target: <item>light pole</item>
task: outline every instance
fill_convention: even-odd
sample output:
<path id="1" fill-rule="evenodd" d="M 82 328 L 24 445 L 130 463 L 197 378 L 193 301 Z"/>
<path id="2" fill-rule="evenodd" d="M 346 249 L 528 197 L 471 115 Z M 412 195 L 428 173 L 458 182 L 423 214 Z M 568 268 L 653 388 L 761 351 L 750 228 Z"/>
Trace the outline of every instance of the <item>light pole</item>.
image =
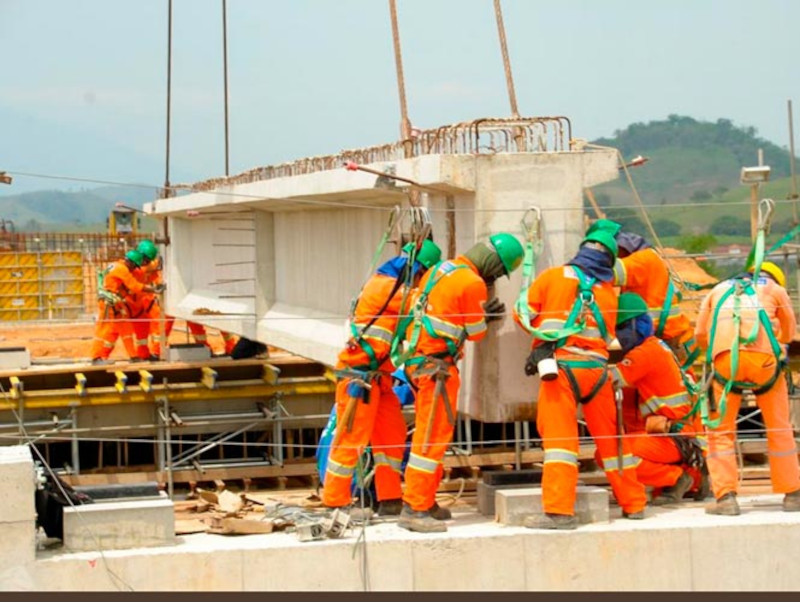
<path id="1" fill-rule="evenodd" d="M 771 170 L 769 166 L 760 165 L 755 167 L 743 167 L 741 171 L 740 182 L 751 186 L 751 204 L 750 209 L 751 237 L 754 242 L 757 236 L 758 224 L 758 202 L 759 190 L 761 183 L 768 182 Z"/>

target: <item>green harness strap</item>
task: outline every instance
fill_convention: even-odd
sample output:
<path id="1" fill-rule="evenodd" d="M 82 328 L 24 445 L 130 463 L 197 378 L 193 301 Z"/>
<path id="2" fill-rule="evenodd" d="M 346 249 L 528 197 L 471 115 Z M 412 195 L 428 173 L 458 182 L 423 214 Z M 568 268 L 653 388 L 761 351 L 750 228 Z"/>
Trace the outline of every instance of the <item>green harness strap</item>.
<path id="1" fill-rule="evenodd" d="M 673 298 L 677 295 L 679 303 L 682 298 L 680 291 L 676 291 L 674 283 L 670 277 L 665 300 L 660 312 L 658 326 L 655 332 L 655 336 L 661 339 L 672 307 Z"/>
<path id="2" fill-rule="evenodd" d="M 746 295 L 757 300 L 757 294 L 754 288 L 753 281 L 748 279 L 737 279 L 719 301 L 714 312 L 706 357 L 707 364 L 713 367 L 712 351 L 716 333 L 716 324 L 723 304 L 732 294 L 734 298 L 733 319 L 735 332 L 731 347 L 731 376 L 728 380 L 713 371 L 713 376 L 716 381 L 724 385 L 718 408 L 719 417 L 715 420 L 710 420 L 708 403 L 703 404 L 701 411 L 704 424 L 712 429 L 718 427 L 726 408 L 727 396 L 731 390 L 740 392 L 744 389 L 752 389 L 762 392 L 770 389 L 780 376 L 781 366 L 779 362 L 775 373 L 768 382 L 760 385 L 748 382 L 734 380 L 738 369 L 740 345 L 750 345 L 756 340 L 760 328 L 764 328 L 776 359 L 781 357 L 781 348 L 773 332 L 769 317 L 759 303 L 756 309 L 758 316 L 746 338 L 740 335 L 741 321 L 741 296 Z"/>
<path id="3" fill-rule="evenodd" d="M 466 335 L 464 333 L 457 344 L 448 338 L 439 336 L 435 331 L 426 313 L 427 301 L 432 290 L 445 276 L 459 269 L 467 269 L 466 265 L 457 265 L 448 260 L 437 262 L 431 270 L 431 274 L 423 291 L 415 302 L 411 315 L 401 318 L 391 344 L 391 358 L 395 366 L 404 365 L 416 351 L 419 340 L 420 331 L 424 327 L 425 331 L 433 338 L 438 338 L 444 340 L 450 355 L 455 359 Z M 410 341 L 404 352 L 402 348 L 408 327 L 413 325 Z"/>
<path id="4" fill-rule="evenodd" d="M 516 303 L 517 311 L 522 318 L 523 326 L 535 339 L 551 342 L 557 342 L 557 347 L 563 346 L 567 338 L 586 330 L 586 310 L 591 311 L 601 335 L 604 340 L 608 340 L 608 333 L 602 313 L 595 302 L 592 287 L 597 282 L 595 278 L 586 276 L 578 266 L 570 265 L 578 278 L 578 293 L 563 328 L 555 331 L 544 331 L 530 326 L 530 314 L 527 299 L 527 290 L 523 289 Z"/>

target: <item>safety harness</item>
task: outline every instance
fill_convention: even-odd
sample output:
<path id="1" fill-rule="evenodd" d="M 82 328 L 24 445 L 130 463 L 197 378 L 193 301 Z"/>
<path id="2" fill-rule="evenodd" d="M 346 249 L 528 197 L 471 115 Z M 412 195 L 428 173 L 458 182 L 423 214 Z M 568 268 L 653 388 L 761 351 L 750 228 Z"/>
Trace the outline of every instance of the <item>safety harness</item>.
<path id="1" fill-rule="evenodd" d="M 708 428 L 717 428 L 725 413 L 728 394 L 732 391 L 739 394 L 746 390 L 751 390 L 756 396 L 770 390 L 780 377 L 783 369 L 783 361 L 777 361 L 775 372 L 766 383 L 756 383 L 734 380 L 738 370 L 740 347 L 750 345 L 756 341 L 760 328 L 764 329 L 776 360 L 780 360 L 782 353 L 781 347 L 774 334 L 770 320 L 757 295 L 756 286 L 759 280 L 759 273 L 765 254 L 765 234 L 774 210 L 774 202 L 770 199 L 762 199 L 758 207 L 759 220 L 756 241 L 751 254 L 754 260 L 753 277 L 743 276 L 731 279 L 731 285 L 719 300 L 714 309 L 708 347 L 706 354 L 706 365 L 711 372 L 711 377 L 724 386 L 719 400 L 715 401 L 706 391 L 702 391 L 700 397 L 700 409 L 703 422 Z M 723 377 L 714 370 L 712 354 L 716 335 L 716 327 L 722 307 L 732 298 L 732 318 L 734 326 L 734 338 L 731 344 L 731 375 L 728 380 Z M 748 334 L 742 337 L 741 330 L 743 305 L 747 309 L 756 311 L 757 316 Z M 718 418 L 710 419 L 712 404 L 717 405 Z"/>
<path id="2" fill-rule="evenodd" d="M 555 330 L 542 330 L 531 326 L 530 310 L 527 299 L 527 292 L 534 277 L 535 265 L 542 250 L 541 223 L 541 211 L 534 206 L 528 210 L 521 221 L 523 236 L 525 240 L 522 281 L 519 295 L 515 305 L 516 311 L 525 330 L 534 338 L 547 343 L 554 343 L 553 350 L 563 347 L 569 337 L 583 332 L 586 328 L 587 317 L 589 313 L 593 316 L 601 336 L 604 340 L 608 340 L 608 333 L 602 313 L 596 303 L 592 289 L 597 280 L 588 276 L 577 266 L 570 265 L 578 280 L 578 293 L 563 328 Z M 584 359 L 572 359 L 556 358 L 559 368 L 563 369 L 575 397 L 582 404 L 589 402 L 603 386 L 608 378 L 606 359 L 597 357 L 588 357 Z M 592 369 L 603 368 L 601 376 L 587 395 L 582 395 L 573 369 Z M 533 221 L 528 222 L 529 216 L 534 216 Z"/>

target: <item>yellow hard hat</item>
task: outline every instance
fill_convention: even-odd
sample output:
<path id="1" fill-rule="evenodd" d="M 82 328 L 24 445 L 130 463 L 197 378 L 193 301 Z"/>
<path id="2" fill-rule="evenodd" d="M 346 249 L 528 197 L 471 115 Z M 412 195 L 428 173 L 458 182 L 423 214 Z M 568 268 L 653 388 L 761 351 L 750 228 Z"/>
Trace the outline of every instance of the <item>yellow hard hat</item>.
<path id="1" fill-rule="evenodd" d="M 783 271 L 779 266 L 774 263 L 766 261 L 761 263 L 761 271 L 765 272 L 774 278 L 775 281 L 781 286 L 785 288 L 786 284 L 786 279 L 785 275 Z"/>

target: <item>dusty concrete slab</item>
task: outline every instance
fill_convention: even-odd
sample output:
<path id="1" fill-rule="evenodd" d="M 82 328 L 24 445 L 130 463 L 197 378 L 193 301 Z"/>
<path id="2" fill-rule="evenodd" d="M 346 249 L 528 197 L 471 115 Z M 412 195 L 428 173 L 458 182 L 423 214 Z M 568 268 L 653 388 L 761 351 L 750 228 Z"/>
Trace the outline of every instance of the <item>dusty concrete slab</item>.
<path id="1" fill-rule="evenodd" d="M 474 512 L 456 512 L 447 533 L 420 535 L 400 529 L 393 521 L 374 524 L 362 531 L 352 530 L 344 539 L 302 543 L 291 533 L 229 537 L 199 533 L 178 538 L 172 547 L 108 551 L 103 555 L 117 577 L 110 578 L 97 552 L 69 553 L 62 551 L 40 552 L 28 572 L 31 588 L 45 590 L 115 590 L 124 582 L 133 589 L 168 590 L 352 591 L 495 590 L 542 591 L 719 591 L 800 590 L 800 576 L 792 557 L 800 541 L 800 515 L 781 512 L 779 495 L 740 496 L 744 514 L 739 517 L 706 516 L 701 503 L 690 502 L 679 508 L 650 508 L 644 521 L 622 520 L 619 508 L 613 506 L 611 523 L 585 525 L 573 532 L 549 532 L 501 525 Z"/>

